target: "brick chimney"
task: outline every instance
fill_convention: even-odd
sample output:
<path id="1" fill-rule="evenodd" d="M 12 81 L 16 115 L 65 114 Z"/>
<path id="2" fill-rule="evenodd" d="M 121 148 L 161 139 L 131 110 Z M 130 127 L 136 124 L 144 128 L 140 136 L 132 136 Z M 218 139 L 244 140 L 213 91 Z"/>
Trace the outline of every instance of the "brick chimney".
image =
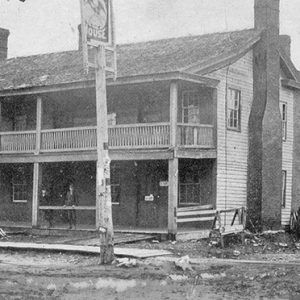
<path id="1" fill-rule="evenodd" d="M 280 35 L 279 38 L 280 48 L 289 56 L 287 57 L 291 57 L 291 37 L 288 35 Z"/>
<path id="2" fill-rule="evenodd" d="M 3 60 L 7 59 L 7 52 L 8 46 L 7 48 L 8 42 L 9 30 L 1 28 L 0 29 L 0 61 Z"/>
<path id="3" fill-rule="evenodd" d="M 281 195 L 282 173 L 282 141 L 281 118 L 279 108 L 279 92 L 280 60 L 278 51 L 279 45 L 279 0 L 255 0 L 254 12 L 255 20 L 255 29 L 261 30 L 261 39 L 255 46 L 253 50 L 253 102 L 249 120 L 249 143 L 248 166 L 248 194 L 247 203 L 249 216 L 257 229 L 272 228 L 279 228 L 281 225 Z"/>

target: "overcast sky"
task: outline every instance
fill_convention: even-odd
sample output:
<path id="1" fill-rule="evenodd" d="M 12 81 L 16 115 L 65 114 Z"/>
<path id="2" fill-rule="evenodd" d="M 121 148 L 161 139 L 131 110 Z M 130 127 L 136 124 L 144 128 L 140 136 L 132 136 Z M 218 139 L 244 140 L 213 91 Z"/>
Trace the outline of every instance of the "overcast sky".
<path id="1" fill-rule="evenodd" d="M 235 30 L 253 27 L 253 10 L 254 0 L 114 0 L 116 27 L 116 37 L 118 43 L 131 42 L 187 35 L 194 35 L 219 31 Z M 80 20 L 79 0 L 27 0 L 23 3 L 18 0 L 0 0 L 0 27 L 10 29 L 9 46 L 9 57 L 76 49 L 78 45 L 78 37 L 77 26 Z M 300 0 L 281 0 L 281 33 L 292 35 L 292 56 L 295 64 L 300 70 L 300 19 L 298 14 L 300 10 Z"/>

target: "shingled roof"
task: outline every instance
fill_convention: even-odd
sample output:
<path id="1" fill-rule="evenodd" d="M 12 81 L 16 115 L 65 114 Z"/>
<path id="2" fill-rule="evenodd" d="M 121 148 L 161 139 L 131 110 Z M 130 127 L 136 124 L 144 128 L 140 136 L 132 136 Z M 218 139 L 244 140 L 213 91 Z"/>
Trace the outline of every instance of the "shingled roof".
<path id="1" fill-rule="evenodd" d="M 138 43 L 119 45 L 117 49 L 118 58 L 117 62 L 118 66 L 118 77 L 127 77 L 139 75 L 155 74 L 176 71 L 182 71 L 192 65 L 205 62 L 236 53 L 242 48 L 258 38 L 260 33 L 254 30 L 243 30 L 241 31 L 209 34 L 200 36 L 191 36 Z M 0 62 L 0 90 L 7 90 L 54 85 L 58 84 L 84 81 L 92 79 L 92 75 L 85 75 L 83 69 L 82 57 L 80 51 L 68 51 L 61 52 L 13 58 Z"/>

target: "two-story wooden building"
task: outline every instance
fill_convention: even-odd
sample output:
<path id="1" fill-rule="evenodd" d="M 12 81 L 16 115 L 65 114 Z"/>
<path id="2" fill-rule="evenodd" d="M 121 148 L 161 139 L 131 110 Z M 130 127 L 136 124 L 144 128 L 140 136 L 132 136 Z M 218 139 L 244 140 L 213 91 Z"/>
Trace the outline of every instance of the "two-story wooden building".
<path id="1" fill-rule="evenodd" d="M 297 207 L 298 192 L 292 189 L 292 181 L 298 181 L 297 150 L 294 141 L 299 139 L 294 131 L 296 121 L 293 117 L 298 111 L 298 74 L 290 59 L 289 40 L 286 36 L 279 36 L 279 1 L 257 0 L 255 4 L 255 29 L 152 41 L 118 46 L 118 76 L 116 80 L 107 79 L 109 123 L 109 152 L 111 160 L 111 180 L 114 228 L 127 230 L 144 228 L 177 234 L 176 211 L 182 207 L 193 206 L 202 207 L 201 215 L 205 216 L 205 210 L 247 206 L 255 224 L 273 227 L 288 224 L 292 204 Z M 83 70 L 81 51 L 72 51 L 6 59 L 8 31 L 0 28 L 0 225 L 44 227 L 43 211 L 52 209 L 56 227 L 67 227 L 63 207 L 68 184 L 73 183 L 78 194 L 77 220 L 78 228 L 95 228 L 96 224 L 96 120 L 95 81 L 92 75 L 87 76 Z M 51 196 L 51 208 L 39 202 L 41 188 L 45 188 Z M 194 228 L 204 225 L 191 223 Z"/>

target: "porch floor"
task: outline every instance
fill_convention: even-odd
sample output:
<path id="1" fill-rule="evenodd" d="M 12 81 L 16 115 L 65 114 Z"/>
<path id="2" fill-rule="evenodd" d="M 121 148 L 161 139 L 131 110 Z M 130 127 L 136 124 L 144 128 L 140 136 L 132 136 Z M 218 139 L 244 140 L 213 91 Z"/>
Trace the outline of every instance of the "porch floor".
<path id="1" fill-rule="evenodd" d="M 89 232 L 93 234 L 96 230 L 94 225 L 86 225 L 78 224 L 75 229 L 69 229 L 67 224 L 60 224 L 49 228 L 43 225 L 38 228 L 32 228 L 32 224 L 29 222 L 0 222 L 0 228 L 1 228 L 9 232 L 19 231 L 26 230 L 24 231 L 32 230 L 38 234 L 49 235 L 57 235 L 69 233 L 71 235 L 82 232 L 81 233 L 85 234 Z M 168 232 L 167 228 L 152 228 L 134 227 L 118 226 L 114 226 L 114 232 L 117 234 L 129 234 L 150 235 L 155 239 L 155 235 L 166 236 Z M 177 240 L 183 241 L 187 240 L 203 238 L 208 238 L 210 229 L 188 228 L 178 228 L 177 233 Z"/>

